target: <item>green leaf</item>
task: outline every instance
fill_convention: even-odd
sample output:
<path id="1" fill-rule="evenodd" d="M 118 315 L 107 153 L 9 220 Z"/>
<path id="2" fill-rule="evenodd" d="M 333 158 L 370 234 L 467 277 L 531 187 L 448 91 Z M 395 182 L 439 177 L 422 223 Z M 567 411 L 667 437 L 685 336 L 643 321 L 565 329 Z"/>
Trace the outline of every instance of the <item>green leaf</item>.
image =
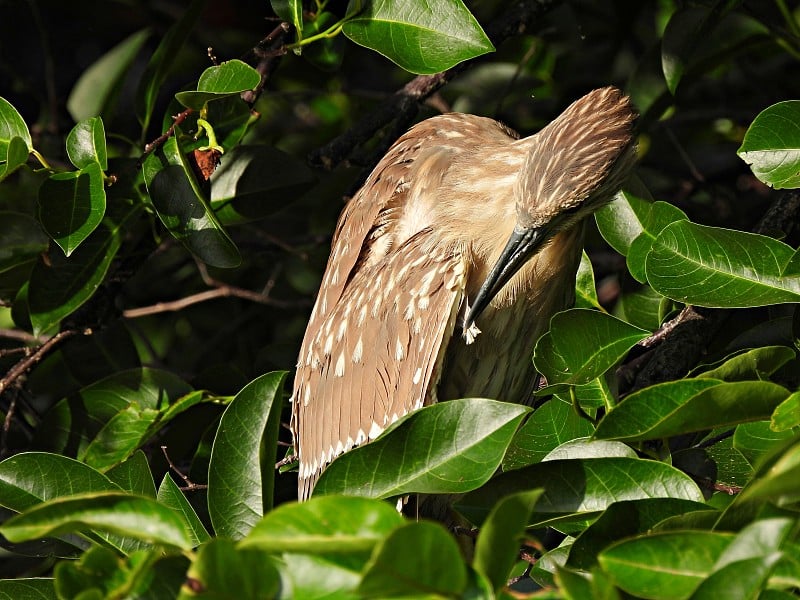
<path id="1" fill-rule="evenodd" d="M 434 404 L 409 414 L 371 443 L 354 449 L 337 458 L 323 473 L 314 490 L 315 494 L 342 494 L 386 498 L 413 492 L 426 493 L 458 493 L 475 489 L 487 481 L 497 468 L 520 422 L 529 409 L 525 406 L 485 399 L 464 399 Z"/>
<path id="2" fill-rule="evenodd" d="M 240 539 L 248 533 L 264 514 L 272 508 L 277 441 L 280 424 L 284 380 L 287 373 L 282 371 L 265 374 L 251 382 L 241 390 L 225 410 L 215 437 L 209 466 L 208 485 L 209 514 L 217 535 Z"/>
<path id="3" fill-rule="evenodd" d="M 519 552 L 531 514 L 543 490 L 531 490 L 512 494 L 503 498 L 495 505 L 481 528 L 475 547 L 473 566 L 489 580 L 496 592 L 507 585 L 510 572 L 518 557 Z"/>
<path id="4" fill-rule="evenodd" d="M 764 589 L 767 580 L 783 555 L 777 551 L 766 556 L 759 556 L 729 564 L 723 568 L 716 571 L 710 576 L 704 580 L 691 596 L 692 600 L 715 600 L 721 598 L 733 600 L 746 600 L 752 598 L 763 598 L 758 593 Z"/>
<path id="5" fill-rule="evenodd" d="M 125 461 L 106 472 L 106 476 L 115 484 L 124 490 L 131 493 L 152 498 L 156 498 L 156 492 L 153 477 L 145 454 L 141 451 L 138 451 L 133 454 Z"/>
<path id="6" fill-rule="evenodd" d="M 102 222 L 106 208 L 106 197 L 102 170 L 97 162 L 89 162 L 86 167 L 78 171 L 55 174 L 46 180 L 39 189 L 39 219 L 44 229 L 59 246 L 68 258 L 79 246 Z"/>
<path id="7" fill-rule="evenodd" d="M 675 300 L 700 306 L 731 308 L 760 306 L 790 302 L 800 302 L 800 277 L 781 277 L 783 269 L 795 251 L 783 243 L 768 237 L 755 234 L 698 225 L 687 221 L 679 221 L 668 226 L 660 233 L 647 257 L 646 267 L 648 281 L 656 291 Z"/>
<path id="8" fill-rule="evenodd" d="M 760 501 L 766 501 L 779 505 L 795 502 L 800 498 L 800 442 L 798 436 L 794 436 L 793 440 L 772 449 L 768 457 L 760 462 L 756 474 L 736 500 L 740 504 L 747 502 Z"/>
<path id="9" fill-rule="evenodd" d="M 6 579 L 0 580 L 0 600 L 57 600 L 53 579 L 49 578 L 18 578 L 16 579 Z"/>
<path id="10" fill-rule="evenodd" d="M 185 522 L 187 532 L 191 539 L 191 544 L 193 548 L 209 542 L 211 538 L 202 522 L 178 486 L 174 481 L 168 472 L 162 480 L 161 485 L 159 486 L 157 499 L 159 503 L 171 509 L 182 517 Z"/>
<path id="11" fill-rule="evenodd" d="M 628 446 L 620 442 L 613 442 L 602 440 L 592 440 L 587 437 L 569 440 L 560 445 L 545 456 L 542 461 L 615 457 L 637 458 L 636 452 Z"/>
<path id="12" fill-rule="evenodd" d="M 67 136 L 66 146 L 69 159 L 76 168 L 83 169 L 95 163 L 99 164 L 102 171 L 108 170 L 105 131 L 103 122 L 101 117 L 91 117 L 76 124 Z"/>
<path id="13" fill-rule="evenodd" d="M 297 32 L 298 37 L 301 37 L 303 29 L 303 11 L 302 0 L 270 0 L 270 3 L 277 16 L 293 25 Z"/>
<path id="14" fill-rule="evenodd" d="M 675 12 L 671 17 L 663 33 L 661 53 L 662 68 L 669 91 L 674 95 L 683 74 L 689 62 L 695 55 L 696 49 L 719 22 L 719 11 L 701 7 L 689 7 Z"/>
<path id="15" fill-rule="evenodd" d="M 347 37 L 356 43 L 374 50 L 385 56 L 407 71 L 418 74 L 431 74 L 443 71 L 463 61 L 494 51 L 494 47 L 473 16 L 460 0 L 441 0 L 435 3 L 417 4 L 400 3 L 389 0 L 374 0 L 367 3 L 364 9 L 344 22 L 342 30 Z"/>
<path id="16" fill-rule="evenodd" d="M 177 93 L 175 97 L 183 105 L 198 111 L 202 110 L 208 102 L 254 89 L 260 82 L 260 75 L 255 69 L 240 60 L 235 59 L 207 68 L 198 80 L 197 91 L 186 91 Z"/>
<path id="17" fill-rule="evenodd" d="M 462 596 L 467 584 L 467 573 L 459 548 L 451 534 L 439 523 L 420 521 L 405 524 L 395 529 L 376 546 L 357 591 L 362 598 L 411 597 L 415 598 L 434 597 L 458 598 Z"/>
<path id="18" fill-rule="evenodd" d="M 242 223 L 265 217 L 286 208 L 288 198 L 295 198 L 308 189 L 317 180 L 314 175 L 303 162 L 273 147 L 261 145 L 257 146 L 245 146 L 235 147 L 230 153 L 226 152 L 224 161 L 216 170 L 211 178 L 210 204 L 218 219 L 225 224 Z"/>
<path id="19" fill-rule="evenodd" d="M 25 121 L 13 105 L 4 98 L 0 96 L 0 148 L 11 142 L 14 137 L 20 137 L 24 142 L 28 151 L 33 149 L 31 136 Z M 6 161 L 6 156 L 0 152 L 0 162 Z"/>
<path id="20" fill-rule="evenodd" d="M 187 574 L 187 580 L 195 585 L 191 587 L 203 589 L 200 593 L 190 591 L 189 586 L 184 586 L 178 599 L 182 600 L 192 598 L 254 600 L 279 597 L 278 592 L 280 588 L 280 575 L 270 556 L 254 550 L 245 550 L 238 548 L 232 540 L 217 537 L 201 547 Z"/>
<path id="21" fill-rule="evenodd" d="M 800 100 L 790 100 L 777 103 L 762 111 L 751 124 L 737 153 L 751 168 L 755 176 L 763 182 L 777 189 L 800 187 Z"/>
<path id="22" fill-rule="evenodd" d="M 651 202 L 628 191 L 624 190 L 618 193 L 612 202 L 595 212 L 595 218 L 600 234 L 612 248 L 624 256 L 628 255 L 629 248 L 635 239 L 644 232 L 650 210 Z"/>
<path id="23" fill-rule="evenodd" d="M 621 589 L 635 596 L 653 599 L 677 600 L 689 598 L 698 585 L 711 573 L 714 565 L 734 536 L 729 534 L 700 531 L 657 533 L 620 542 L 603 551 L 598 558 L 601 566 Z"/>
<path id="24" fill-rule="evenodd" d="M 733 438 L 733 447 L 740 452 L 751 465 L 757 465 L 763 456 L 779 446 L 783 441 L 793 437 L 793 432 L 789 431 L 777 432 L 771 429 L 767 420 L 741 424 L 736 427 Z"/>
<path id="25" fill-rule="evenodd" d="M 771 428 L 775 431 L 785 431 L 800 426 L 800 391 L 796 391 L 775 408 L 771 417 Z"/>
<path id="26" fill-rule="evenodd" d="M 698 378 L 708 378 L 729 381 L 738 381 L 758 379 L 766 379 L 785 364 L 795 358 L 795 352 L 790 348 L 783 346 L 765 346 L 767 347 L 756 348 L 734 356 L 724 361 L 721 365 L 697 375 Z"/>
<path id="27" fill-rule="evenodd" d="M 657 237 L 664 228 L 674 222 L 688 219 L 686 215 L 680 210 L 670 204 L 658 201 L 651 204 L 644 223 L 644 228 L 641 234 L 631 243 L 627 257 L 627 265 L 632 276 L 641 283 L 647 282 L 646 260 Z"/>
<path id="28" fill-rule="evenodd" d="M 577 415 L 571 404 L 554 397 L 538 408 L 519 429 L 514 436 L 503 459 L 502 468 L 507 471 L 524 467 L 539 462 L 551 451 L 563 443 L 576 438 L 589 436 L 595 431 L 589 421 Z"/>
<path id="29" fill-rule="evenodd" d="M 49 501 L 35 506 L 4 522 L 0 529 L 0 533 L 14 543 L 67 533 L 98 530 L 139 539 L 147 542 L 187 549 L 192 547 L 181 519 L 169 509 L 148 498 L 140 497 L 121 492 L 108 491 L 74 495 Z"/>
<path id="30" fill-rule="evenodd" d="M 612 504 L 585 530 L 578 535 L 572 546 L 567 565 L 584 570 L 589 570 L 597 564 L 597 557 L 601 551 L 615 541 L 628 537 L 647 533 L 660 522 L 669 517 L 700 511 L 709 511 L 709 507 L 705 503 L 682 499 L 668 498 L 648 498 L 639 500 L 617 502 Z"/>
<path id="31" fill-rule="evenodd" d="M 7 211 L 0 211 L 0 273 L 35 259 L 38 255 L 47 250 L 48 244 L 48 238 L 43 231 L 38 221 L 26 214 Z"/>
<path id="32" fill-rule="evenodd" d="M 327 496 L 314 498 L 302 503 L 283 504 L 266 515 L 238 545 L 243 548 L 253 547 L 272 552 L 299 552 L 309 554 L 346 554 L 371 552 L 374 547 L 393 530 L 404 524 L 404 520 L 392 504 L 367 498 Z"/>
<path id="33" fill-rule="evenodd" d="M 187 40 L 206 3 L 206 0 L 193 0 L 180 20 L 171 27 L 164 36 L 149 62 L 141 79 L 135 95 L 135 111 L 145 133 L 148 129 L 154 107 L 163 84 L 173 63 L 179 55 L 181 48 Z"/>
<path id="34" fill-rule="evenodd" d="M 675 498 L 703 502 L 703 497 L 696 484 L 684 473 L 668 465 L 654 461 L 622 457 L 546 461 L 532 466 L 499 475 L 483 487 L 468 494 L 456 503 L 456 508 L 475 524 L 481 523 L 499 498 L 520 491 L 541 488 L 545 490 L 536 505 L 530 526 L 568 515 L 581 516 L 605 509 L 614 502 L 647 498 Z"/>
<path id="35" fill-rule="evenodd" d="M 16 170 L 27 162 L 28 156 L 30 151 L 23 138 L 16 136 L 10 139 L 8 143 L 0 140 L 0 182 Z"/>
<path id="36" fill-rule="evenodd" d="M 585 251 L 582 251 L 581 260 L 576 277 L 576 301 L 575 306 L 578 308 L 589 308 L 600 309 L 601 307 L 597 297 L 596 287 L 592 265 L 591 261 Z"/>
<path id="37" fill-rule="evenodd" d="M 130 456 L 147 438 L 158 416 L 162 425 L 169 421 L 168 412 L 192 391 L 190 386 L 176 375 L 163 370 L 147 368 L 137 368 L 117 372 L 91 384 L 56 403 L 50 411 L 46 414 L 39 432 L 38 444 L 60 452 L 68 451 L 97 463 L 96 467 L 106 469 Z M 125 416 L 145 411 L 152 413 L 144 429 L 138 428 L 136 423 L 130 424 L 137 432 L 126 430 Z"/>
<path id="38" fill-rule="evenodd" d="M 60 455 L 38 452 L 28 452 L 15 455 L 0 462 L 0 505 L 17 512 L 21 512 L 47 500 L 77 493 L 105 491 L 119 491 L 118 487 L 102 474 L 78 461 Z"/>
<path id="39" fill-rule="evenodd" d="M 213 266 L 224 268 L 231 268 L 241 264 L 241 257 L 237 248 L 215 217 L 198 185 L 191 168 L 187 164 L 175 137 L 171 137 L 160 149 L 148 156 L 143 165 L 143 172 L 148 191 L 160 219 L 174 237 L 180 241 L 186 248 L 201 260 Z"/>
<path id="40" fill-rule="evenodd" d="M 711 379 L 685 379 L 658 384 L 635 392 L 623 400 L 600 421 L 595 434 L 596 438 L 635 441 L 657 439 L 712 428 L 752 421 L 768 419 L 777 405 L 789 395 L 788 391 L 780 385 L 767 381 L 743 381 L 727 383 Z"/>
<path id="41" fill-rule="evenodd" d="M 67 100 L 67 109 L 74 120 L 78 122 L 100 115 L 108 118 L 112 107 L 133 61 L 150 34 L 149 30 L 143 29 L 132 34 L 103 55 L 93 64 L 84 70 L 72 89 Z"/>
<path id="42" fill-rule="evenodd" d="M 49 264 L 40 258 L 34 267 L 31 275 L 28 293 L 28 301 L 34 334 L 39 335 L 76 310 L 91 297 L 103 281 L 110 265 L 120 247 L 124 228 L 129 220 L 139 214 L 140 205 L 120 207 L 125 212 L 111 219 L 108 214 L 99 227 L 67 258 L 60 252 L 49 253 Z"/>
<path id="43" fill-rule="evenodd" d="M 632 346 L 649 335 L 647 331 L 630 325 L 610 315 L 597 311 L 585 309 L 571 309 L 557 314 L 551 319 L 550 331 L 540 338 L 534 350 L 534 362 L 539 372 L 546 377 L 549 384 L 567 384 L 571 385 L 584 384 L 600 376 L 623 357 Z"/>

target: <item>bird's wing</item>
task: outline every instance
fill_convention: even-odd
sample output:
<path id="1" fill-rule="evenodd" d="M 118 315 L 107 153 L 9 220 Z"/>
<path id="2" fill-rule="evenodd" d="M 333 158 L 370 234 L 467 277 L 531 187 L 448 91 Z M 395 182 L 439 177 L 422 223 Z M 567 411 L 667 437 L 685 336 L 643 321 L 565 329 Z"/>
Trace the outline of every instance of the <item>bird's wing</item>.
<path id="1" fill-rule="evenodd" d="M 428 256 L 421 248 L 425 232 L 398 247 L 388 232 L 406 204 L 411 179 L 420 155 L 437 152 L 437 148 L 448 145 L 444 120 L 460 120 L 461 116 L 440 116 L 421 122 L 397 141 L 378 164 L 360 190 L 344 208 L 333 237 L 331 254 L 301 347 L 293 389 L 291 426 L 300 464 L 300 497 L 307 496 L 323 467 L 340 453 L 376 435 L 377 430 L 425 401 L 412 389 L 428 390 L 434 368 L 441 362 L 439 348 L 447 326 L 460 302 L 464 276 L 460 257 Z M 412 300 L 427 304 L 422 321 L 403 319 L 396 310 L 405 309 Z M 424 369 L 415 382 L 415 371 L 405 367 L 413 361 Z M 360 330 L 356 326 L 361 308 L 368 309 Z M 427 300 L 420 300 L 423 284 L 427 286 Z M 346 376 L 337 375 L 340 357 Z M 397 361 L 398 347 L 402 347 L 403 359 Z M 417 264 L 412 268 L 402 268 L 410 262 Z M 438 360 L 431 360 L 424 353 L 431 353 Z"/>
<path id="2" fill-rule="evenodd" d="M 426 230 L 391 252 L 381 263 L 357 269 L 339 301 L 320 323 L 313 337 L 304 344 L 296 375 L 293 408 L 294 425 L 300 463 L 300 496 L 307 497 L 322 469 L 338 455 L 380 434 L 384 428 L 412 410 L 433 401 L 447 339 L 451 337 L 464 289 L 465 265 L 460 256 L 453 253 L 430 254 L 423 249 Z"/>

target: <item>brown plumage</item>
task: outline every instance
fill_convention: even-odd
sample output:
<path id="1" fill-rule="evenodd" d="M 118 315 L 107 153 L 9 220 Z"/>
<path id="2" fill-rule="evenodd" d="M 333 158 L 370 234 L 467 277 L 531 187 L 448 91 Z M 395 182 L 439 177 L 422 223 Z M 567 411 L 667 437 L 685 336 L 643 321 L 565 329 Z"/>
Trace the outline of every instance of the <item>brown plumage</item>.
<path id="1" fill-rule="evenodd" d="M 522 139 L 495 120 L 466 114 L 444 114 L 419 123 L 393 145 L 343 211 L 334 236 L 331 254 L 301 348 L 293 391 L 292 428 L 299 464 L 299 497 L 307 499 L 320 473 L 336 456 L 370 440 L 403 415 L 435 401 L 463 397 L 487 397 L 516 402 L 528 402 L 536 375 L 529 356 L 538 337 L 547 330 L 551 316 L 573 303 L 575 274 L 580 258 L 584 218 L 613 198 L 633 165 L 632 128 L 635 114 L 627 97 L 613 87 L 593 91 L 577 101 L 537 134 Z"/>

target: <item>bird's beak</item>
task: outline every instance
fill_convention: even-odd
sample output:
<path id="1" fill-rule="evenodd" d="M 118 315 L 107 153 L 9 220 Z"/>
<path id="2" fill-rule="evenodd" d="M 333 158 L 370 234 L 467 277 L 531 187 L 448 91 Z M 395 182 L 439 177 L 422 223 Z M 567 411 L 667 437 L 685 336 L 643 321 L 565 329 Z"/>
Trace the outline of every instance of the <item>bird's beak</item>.
<path id="1" fill-rule="evenodd" d="M 485 309 L 500 290 L 539 249 L 549 236 L 546 227 L 523 229 L 515 228 L 503 250 L 477 294 L 463 325 L 463 330 L 466 331 L 471 328 L 475 321 Z"/>

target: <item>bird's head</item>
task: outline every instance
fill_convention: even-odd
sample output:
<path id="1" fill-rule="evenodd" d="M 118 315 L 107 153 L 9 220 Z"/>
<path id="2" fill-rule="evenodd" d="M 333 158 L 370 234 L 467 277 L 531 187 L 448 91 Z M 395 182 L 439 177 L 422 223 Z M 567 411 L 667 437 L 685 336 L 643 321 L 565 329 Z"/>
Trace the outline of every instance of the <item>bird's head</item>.
<path id="1" fill-rule="evenodd" d="M 633 127 L 636 115 L 628 97 L 616 88 L 606 87 L 591 92 L 573 103 L 558 117 L 535 135 L 518 142 L 530 148 L 514 189 L 517 219 L 513 232 L 473 302 L 463 327 L 466 332 L 499 291 L 542 246 L 557 233 L 575 226 L 581 220 L 612 200 L 626 179 L 634 162 Z"/>

